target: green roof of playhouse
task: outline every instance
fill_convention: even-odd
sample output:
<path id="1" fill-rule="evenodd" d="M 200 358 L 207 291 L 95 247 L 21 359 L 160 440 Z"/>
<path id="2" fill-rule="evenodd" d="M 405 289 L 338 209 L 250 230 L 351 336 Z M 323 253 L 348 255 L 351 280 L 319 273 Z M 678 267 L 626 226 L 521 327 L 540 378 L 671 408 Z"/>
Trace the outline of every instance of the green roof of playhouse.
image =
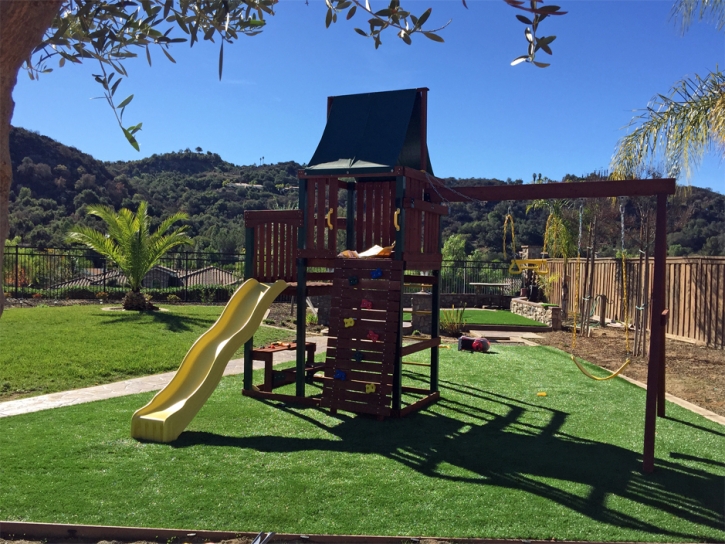
<path id="1" fill-rule="evenodd" d="M 357 175 L 388 173 L 396 166 L 407 166 L 433 174 L 427 151 L 426 133 L 427 107 L 427 89 L 407 89 L 401 90 L 328 97 L 328 114 L 327 123 L 317 148 L 305 171 L 306 175 Z"/>

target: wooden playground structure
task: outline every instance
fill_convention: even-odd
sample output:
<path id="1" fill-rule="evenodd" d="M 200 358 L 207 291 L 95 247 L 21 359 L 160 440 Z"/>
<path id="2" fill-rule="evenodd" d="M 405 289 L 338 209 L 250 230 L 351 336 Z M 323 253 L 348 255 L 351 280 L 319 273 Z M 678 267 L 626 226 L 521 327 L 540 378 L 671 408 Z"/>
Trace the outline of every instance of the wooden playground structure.
<path id="1" fill-rule="evenodd" d="M 611 181 L 451 188 L 433 174 L 427 150 L 427 88 L 327 98 L 327 126 L 309 165 L 299 172 L 299 208 L 295 210 L 245 212 L 246 240 L 245 277 L 268 283 L 282 278 L 289 284 L 285 294 L 297 297 L 296 366 L 277 384 L 269 374 L 262 389 L 252 384 L 253 339 L 245 344 L 244 396 L 304 404 L 373 415 L 379 418 L 402 417 L 439 399 L 440 296 L 438 287 L 441 265 L 441 216 L 448 214 L 447 202 L 587 198 L 657 195 L 657 200 L 648 384 L 645 409 L 644 472 L 654 469 L 654 440 L 657 415 L 664 416 L 665 365 L 664 334 L 667 312 L 664 306 L 667 195 L 675 193 L 674 179 Z M 406 283 L 428 288 L 432 296 L 432 337 L 403 343 L 403 293 Z M 325 363 L 311 363 L 305 341 L 307 296 L 331 295 L 331 307 L 328 346 Z M 429 372 L 427 388 L 405 387 L 402 382 L 403 357 L 422 350 L 429 350 Z M 343 250 L 364 251 L 375 245 L 390 249 L 386 258 L 338 258 Z M 310 397 L 305 395 L 306 380 L 323 370 L 321 395 Z M 275 386 L 295 383 L 295 395 L 274 393 Z"/>

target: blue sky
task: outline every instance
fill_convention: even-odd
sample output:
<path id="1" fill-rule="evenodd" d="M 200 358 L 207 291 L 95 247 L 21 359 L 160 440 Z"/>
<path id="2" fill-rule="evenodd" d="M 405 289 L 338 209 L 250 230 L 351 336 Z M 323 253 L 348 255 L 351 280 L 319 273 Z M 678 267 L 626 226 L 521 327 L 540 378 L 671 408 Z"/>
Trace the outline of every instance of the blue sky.
<path id="1" fill-rule="evenodd" d="M 530 179 L 534 172 L 559 180 L 567 173 L 580 175 L 606 168 L 617 142 L 631 118 L 657 93 L 666 93 L 679 79 L 725 66 L 725 34 L 717 32 L 713 24 L 697 23 L 684 36 L 670 17 L 671 1 L 649 0 L 560 0 L 566 16 L 546 19 L 539 34 L 557 34 L 552 57 L 542 54 L 553 66 L 542 70 L 527 64 L 511 67 L 509 62 L 525 52 L 524 26 L 514 18 L 517 12 L 499 0 L 468 0 L 468 10 L 457 0 L 406 0 L 403 5 L 418 14 L 432 6 L 430 25 L 452 21 L 442 34 L 447 43 L 438 44 L 416 35 L 410 47 L 389 32 L 379 50 L 352 30 L 366 25 L 361 14 L 325 29 L 323 0 L 282 0 L 263 34 L 225 47 L 224 77 L 220 83 L 217 74 L 218 44 L 176 44 L 171 51 L 178 64 L 169 63 L 160 51 L 152 52 L 153 66 L 149 68 L 144 57 L 126 63 L 130 77 L 119 86 L 119 95 L 135 94 L 124 119 L 131 125 L 143 120 L 139 154 L 127 144 L 104 100 L 90 100 L 102 94 L 92 78 L 96 65 L 66 66 L 31 82 L 22 72 L 14 94 L 16 106 L 12 123 L 39 132 L 104 160 L 127 160 L 199 146 L 237 164 L 295 160 L 302 163 L 310 160 L 325 125 L 326 96 L 417 87 L 429 87 L 428 141 L 434 172 L 439 176 Z M 725 193 L 725 165 L 711 152 L 689 182 Z M 371 0 L 372 8 L 381 8 L 387 3 Z"/>

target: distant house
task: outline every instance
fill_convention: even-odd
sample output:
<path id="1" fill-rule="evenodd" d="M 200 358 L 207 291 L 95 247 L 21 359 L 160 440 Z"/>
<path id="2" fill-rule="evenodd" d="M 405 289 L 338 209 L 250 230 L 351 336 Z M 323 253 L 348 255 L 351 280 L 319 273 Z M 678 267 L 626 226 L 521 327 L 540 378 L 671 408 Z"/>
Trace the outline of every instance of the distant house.
<path id="1" fill-rule="evenodd" d="M 188 287 L 200 285 L 211 285 L 230 286 L 240 283 L 242 278 L 215 266 L 210 266 L 192 271 L 176 270 L 156 264 L 145 276 L 142 282 L 142 288 L 163 289 L 177 287 Z M 78 277 L 53 285 L 51 289 L 88 288 L 123 287 L 128 284 L 124 274 L 118 270 L 111 270 L 104 273 L 102 269 L 86 269 Z"/>
<path id="2" fill-rule="evenodd" d="M 221 269 L 215 266 L 210 266 L 200 269 L 187 272 L 179 271 L 179 277 L 183 285 L 189 287 L 199 285 L 212 285 L 229 286 L 237 284 L 243 279 L 227 271 Z"/>

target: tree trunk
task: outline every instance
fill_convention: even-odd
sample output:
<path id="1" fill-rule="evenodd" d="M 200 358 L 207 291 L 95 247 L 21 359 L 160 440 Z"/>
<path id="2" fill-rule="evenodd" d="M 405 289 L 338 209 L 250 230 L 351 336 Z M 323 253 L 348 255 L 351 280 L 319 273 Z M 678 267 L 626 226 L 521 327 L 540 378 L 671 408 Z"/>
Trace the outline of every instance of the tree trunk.
<path id="1" fill-rule="evenodd" d="M 0 0 L 0 273 L 3 269 L 6 238 L 9 236 L 9 196 L 12 179 L 12 168 L 9 149 L 9 134 L 14 104 L 11 96 L 17 80 L 17 75 L 24 61 L 31 57 L 34 49 L 42 40 L 62 4 L 62 0 L 17 1 L 13 0 Z M 4 290 L 0 288 L 0 317 L 4 307 Z"/>

